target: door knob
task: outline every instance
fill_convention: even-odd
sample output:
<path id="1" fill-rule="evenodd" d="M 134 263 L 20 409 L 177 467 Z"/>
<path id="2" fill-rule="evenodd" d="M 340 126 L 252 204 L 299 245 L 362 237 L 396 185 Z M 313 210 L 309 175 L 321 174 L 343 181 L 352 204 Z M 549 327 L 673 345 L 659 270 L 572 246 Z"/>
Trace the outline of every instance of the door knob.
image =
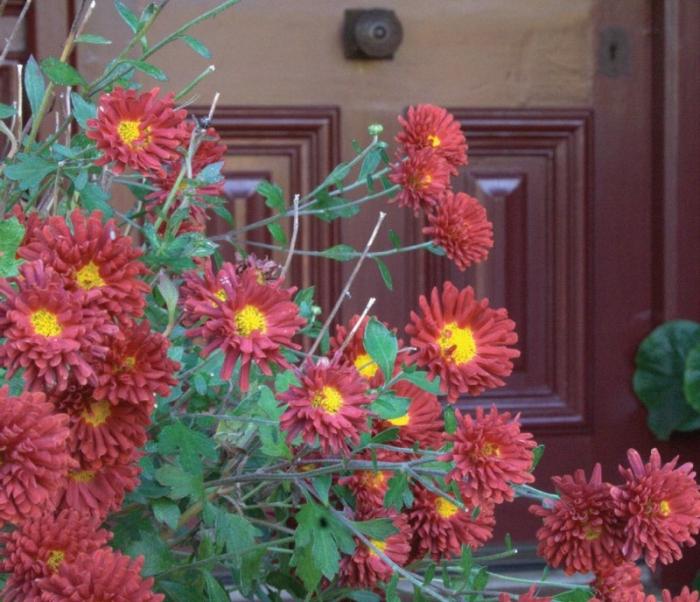
<path id="1" fill-rule="evenodd" d="M 403 28 L 394 11 L 383 9 L 347 9 L 345 13 L 343 36 L 345 55 L 347 59 L 392 59 L 403 39 Z"/>

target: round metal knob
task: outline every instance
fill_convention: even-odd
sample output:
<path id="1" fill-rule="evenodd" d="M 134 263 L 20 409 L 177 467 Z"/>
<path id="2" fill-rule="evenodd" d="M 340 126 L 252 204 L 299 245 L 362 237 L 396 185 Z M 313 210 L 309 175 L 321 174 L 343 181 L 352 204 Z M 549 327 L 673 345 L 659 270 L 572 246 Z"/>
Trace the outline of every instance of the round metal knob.
<path id="1" fill-rule="evenodd" d="M 380 9 L 346 11 L 346 25 L 345 29 L 346 57 L 351 58 L 391 59 L 400 45 L 403 37 L 402 25 L 393 11 Z"/>

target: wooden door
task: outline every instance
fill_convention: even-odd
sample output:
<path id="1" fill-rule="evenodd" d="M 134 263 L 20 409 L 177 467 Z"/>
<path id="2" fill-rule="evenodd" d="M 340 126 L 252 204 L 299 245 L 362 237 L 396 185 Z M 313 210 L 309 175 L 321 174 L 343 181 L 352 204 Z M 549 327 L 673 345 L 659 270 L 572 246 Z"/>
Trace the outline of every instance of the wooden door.
<path id="1" fill-rule="evenodd" d="M 695 0 L 624 1 L 570 0 L 385 0 L 381 6 L 395 11 L 404 28 L 404 42 L 391 61 L 345 60 L 340 37 L 345 9 L 376 7 L 376 0 L 248 0 L 194 32 L 211 48 L 218 70 L 200 85 L 198 104 L 207 105 L 216 91 L 222 94 L 214 123 L 231 147 L 225 167 L 230 205 L 236 215 L 246 215 L 258 181 L 271 178 L 291 195 L 310 190 L 336 162 L 353 157 L 352 140 L 365 141 L 367 124 L 380 121 L 389 137 L 397 130 L 395 116 L 411 104 L 427 101 L 449 107 L 461 123 L 470 144 L 470 165 L 455 178 L 455 187 L 477 196 L 487 207 L 496 230 L 496 244 L 489 262 L 463 274 L 433 255 L 401 256 L 389 260 L 397 290 L 387 293 L 375 268 L 369 265 L 342 314 L 345 319 L 360 309 L 369 295 L 378 296 L 377 315 L 402 328 L 419 295 L 447 277 L 460 285 L 471 283 L 497 305 L 506 305 L 518 323 L 522 355 L 506 387 L 477 399 L 460 399 L 463 408 L 486 402 L 517 411 L 547 449 L 538 473 L 538 484 L 548 487 L 548 477 L 602 461 L 612 481 L 628 446 L 647 450 L 655 444 L 645 425 L 645 414 L 630 388 L 635 347 L 659 320 L 685 312 L 686 318 L 698 313 L 696 298 L 680 286 L 684 265 L 696 265 L 697 245 L 687 241 L 689 220 L 699 217 L 690 195 L 697 170 L 697 137 L 683 132 L 683 123 L 698 122 L 694 88 L 682 87 L 671 75 L 693 74 L 696 61 L 678 52 L 680 38 L 687 45 L 699 16 Z M 354 222 L 330 228 L 304 224 L 302 241 L 317 250 L 341 242 L 361 247 L 378 211 L 387 205 L 372 205 Z M 298 284 L 321 283 L 320 299 L 328 308 L 350 267 L 326 262 L 298 262 L 293 272 Z M 171 75 L 167 88 L 179 91 L 208 64 L 181 45 L 167 50 L 154 61 Z M 157 38 L 196 13 L 214 5 L 214 0 L 172 0 L 151 37 Z M 119 41 L 128 34 L 108 2 L 99 2 L 89 28 Z M 501 509 L 501 524 L 518 538 L 532 538 L 536 523 L 526 518 L 523 501 Z M 408 212 L 391 207 L 388 222 L 405 242 L 417 240 L 422 224 Z M 99 68 L 110 49 L 82 46 L 76 60 L 89 74 Z M 660 446 L 667 457 L 677 449 L 700 461 L 696 435 Z M 689 151 L 696 164 L 673 160 Z M 126 3 L 138 9 L 146 0 L 131 0 Z M 376 246 L 390 246 L 385 234 Z M 674 122 L 679 138 L 668 134 Z"/>

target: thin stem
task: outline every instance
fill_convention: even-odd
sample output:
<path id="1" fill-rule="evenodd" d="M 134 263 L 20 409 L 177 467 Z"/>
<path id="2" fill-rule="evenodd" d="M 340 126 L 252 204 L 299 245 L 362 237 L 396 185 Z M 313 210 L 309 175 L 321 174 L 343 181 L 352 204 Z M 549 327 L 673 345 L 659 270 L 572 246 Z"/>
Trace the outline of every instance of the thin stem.
<path id="1" fill-rule="evenodd" d="M 17 19 L 9 35 L 6 39 L 2 52 L 0 54 L 0 63 L 4 61 L 10 49 L 12 43 L 32 3 L 32 0 L 26 0 Z M 6 3 L 4 1 L 0 15 L 4 10 Z"/>
<path id="2" fill-rule="evenodd" d="M 397 248 L 367 253 L 367 257 L 371 258 L 389 256 L 429 248 L 435 244 L 431 241 L 424 242 Z M 246 241 L 246 245 L 272 250 L 285 251 L 284 247 L 276 245 L 254 241 Z M 326 257 L 326 251 L 310 250 L 300 250 L 295 251 L 295 255 L 319 257 Z M 350 258 L 358 257 L 362 256 L 362 252 L 356 251 L 348 254 Z"/>
<path id="3" fill-rule="evenodd" d="M 574 584 L 545 580 L 536 580 L 514 577 L 490 571 L 487 571 L 489 575 L 504 580 L 531 585 L 544 585 L 544 584 L 565 589 L 572 589 Z"/>
<path id="4" fill-rule="evenodd" d="M 184 88 L 179 92 L 178 92 L 174 98 L 175 101 L 179 101 L 188 94 L 193 89 L 206 77 L 211 73 L 215 72 L 215 65 L 210 65 L 200 74 L 196 77 Z"/>
<path id="5" fill-rule="evenodd" d="M 351 341 L 356 333 L 362 325 L 365 318 L 376 301 L 377 298 L 371 297 L 368 301 L 362 313 L 340 346 L 336 351 L 332 359 L 331 363 L 336 363 L 340 358 L 344 350 Z"/>
<path id="6" fill-rule="evenodd" d="M 349 291 L 363 263 L 366 258 L 386 216 L 386 213 L 380 211 L 377 221 L 364 249 L 357 262 L 334 306 L 323 325 L 317 337 L 308 352 L 302 364 L 312 356 L 320 344 L 321 340 L 327 331 L 332 321 L 339 310 Z"/>
<path id="7" fill-rule="evenodd" d="M 559 495 L 553 493 L 549 493 L 528 485 L 514 485 L 513 488 L 518 497 L 526 497 L 539 500 L 553 500 L 555 501 L 560 499 Z"/>
<path id="8" fill-rule="evenodd" d="M 290 267 L 293 259 L 299 228 L 299 206 L 300 198 L 299 194 L 294 194 L 293 207 L 294 212 L 293 223 L 293 229 L 286 260 L 281 272 L 280 278 L 285 278 Z"/>

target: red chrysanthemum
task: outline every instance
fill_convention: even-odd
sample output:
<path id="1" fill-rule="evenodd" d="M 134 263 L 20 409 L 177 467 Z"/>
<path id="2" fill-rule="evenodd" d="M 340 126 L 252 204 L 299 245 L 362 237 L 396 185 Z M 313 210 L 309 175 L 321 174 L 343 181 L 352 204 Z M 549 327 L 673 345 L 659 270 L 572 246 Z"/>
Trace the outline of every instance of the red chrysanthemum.
<path id="1" fill-rule="evenodd" d="M 0 392 L 0 521 L 19 522 L 24 519 L 37 517 L 52 506 L 53 495 L 62 484 L 68 470 L 72 463 L 67 451 L 69 432 L 67 425 L 68 417 L 64 414 L 54 413 L 52 405 L 46 402 L 44 394 L 26 392 L 17 397 L 9 396 L 7 387 L 1 387 Z"/>
<path id="2" fill-rule="evenodd" d="M 444 444 L 444 423 L 442 417 L 442 408 L 436 396 L 418 387 L 407 381 L 401 380 L 392 386 L 391 390 L 398 396 L 410 399 L 410 403 L 406 414 L 395 418 L 380 422 L 375 430 L 380 431 L 393 427 L 398 427 L 398 435 L 390 444 L 402 447 L 411 447 L 416 444 L 425 449 L 438 449 Z"/>
<path id="3" fill-rule="evenodd" d="M 590 584 L 595 593 L 595 600 L 602 602 L 644 602 L 645 595 L 641 579 L 641 570 L 632 562 L 625 562 L 615 565 L 607 564 L 597 568 L 595 580 Z"/>
<path id="4" fill-rule="evenodd" d="M 191 326 L 201 319 L 211 315 L 211 308 L 217 306 L 217 302 L 211 299 L 212 295 L 222 301 L 226 300 L 226 293 L 222 284 L 227 283 L 234 287 L 238 284 L 238 273 L 235 265 L 229 262 L 224 262 L 221 268 L 215 274 L 211 258 L 206 258 L 202 265 L 203 271 L 201 277 L 197 270 L 191 270 L 183 273 L 183 283 L 180 288 L 180 298 L 183 309 L 183 317 L 182 322 L 187 326 Z"/>
<path id="5" fill-rule="evenodd" d="M 173 94 L 169 94 L 163 99 L 158 99 L 159 87 L 140 95 L 134 90 L 117 87 L 110 93 L 102 95 L 99 100 L 97 118 L 88 120 L 87 136 L 95 141 L 98 149 L 102 152 L 102 156 L 96 161 L 97 165 L 112 164 L 112 170 L 119 175 L 127 167 L 145 174 L 165 174 L 164 164 L 178 160 L 180 156 L 177 151 L 178 147 L 183 146 L 188 138 L 188 132 L 185 124 L 186 110 L 174 110 Z"/>
<path id="6" fill-rule="evenodd" d="M 414 557 L 419 557 L 428 552 L 435 561 L 458 556 L 464 544 L 475 550 L 491 538 L 495 521 L 492 504 L 482 504 L 476 513 L 472 507 L 462 509 L 448 500 L 429 491 L 420 486 L 413 487 L 414 500 L 413 505 L 406 512 L 413 536 Z"/>
<path id="7" fill-rule="evenodd" d="M 107 400 L 116 406 L 122 401 L 134 404 L 152 404 L 156 395 L 167 397 L 172 386 L 178 384 L 174 376 L 180 365 L 168 357 L 169 340 L 159 333 L 152 331 L 147 319 L 140 323 L 127 325 L 113 341 L 105 361 L 96 368 L 98 382 L 94 392 L 94 398 L 98 400 Z"/>
<path id="8" fill-rule="evenodd" d="M 143 579 L 141 573 L 144 559 L 141 557 L 134 559 L 110 549 L 101 549 L 89 554 L 81 554 L 74 562 L 63 564 L 57 573 L 39 581 L 40 597 L 33 602 L 99 602 L 103 601 L 126 602 L 162 602 L 165 597 L 161 594 L 156 594 L 152 592 L 153 578 Z"/>
<path id="9" fill-rule="evenodd" d="M 252 271 L 246 271 L 235 281 L 221 281 L 221 294 L 202 289 L 205 300 L 192 309 L 205 319 L 203 324 L 186 332 L 189 337 L 202 337 L 207 343 L 202 353 L 207 356 L 218 348 L 223 350 L 225 357 L 220 376 L 226 380 L 230 378 L 237 360 L 241 360 L 240 386 L 243 391 L 248 390 L 250 366 L 253 362 L 266 375 L 271 375 L 270 363 L 289 368 L 288 362 L 281 353 L 281 347 L 300 348 L 290 340 L 306 321 L 299 315 L 298 306 L 290 299 L 296 288 L 287 289 L 259 282 L 257 274 Z"/>
<path id="10" fill-rule="evenodd" d="M 423 149 L 414 152 L 410 152 L 406 158 L 398 161 L 391 168 L 389 179 L 393 184 L 398 184 L 402 188 L 390 202 L 397 202 L 400 207 L 410 207 L 417 216 L 420 209 L 430 210 L 438 205 L 445 192 L 450 187 L 450 167 L 448 163 L 431 149 Z"/>
<path id="11" fill-rule="evenodd" d="M 673 596 L 669 590 L 664 589 L 662 592 L 662 602 L 697 602 L 700 598 L 700 593 L 694 590 L 690 590 L 686 585 L 677 596 Z"/>
<path id="12" fill-rule="evenodd" d="M 393 568 L 382 559 L 377 552 L 356 538 L 356 548 L 352 555 L 343 557 L 340 564 L 340 582 L 348 587 L 374 589 L 380 582 L 388 582 L 394 573 Z M 397 532 L 382 540 L 370 539 L 372 544 L 392 561 L 402 567 L 407 561 L 411 550 L 410 542 L 410 533 L 406 517 L 400 514 L 389 515 L 376 511 L 362 517 L 362 520 L 377 518 L 391 518 Z"/>
<path id="13" fill-rule="evenodd" d="M 100 528 L 99 519 L 79 513 L 74 510 L 65 510 L 55 515 L 51 513 L 45 513 L 39 519 L 25 521 L 12 533 L 0 533 L 0 541 L 3 545 L 2 554 L 4 560 L 0 562 L 0 571 L 9 573 L 8 581 L 0 594 L 4 602 L 24 602 L 39 594 L 37 580 L 55 574 L 63 564 L 74 562 L 79 554 L 85 553 L 89 554 L 105 546 L 112 536 L 110 532 Z"/>
<path id="14" fill-rule="evenodd" d="M 153 403 L 132 403 L 128 401 L 119 401 L 115 404 L 107 400 L 95 397 L 94 390 L 87 389 L 79 398 L 66 406 L 65 410 L 68 414 L 71 434 L 69 444 L 70 452 L 83 463 L 87 464 L 100 462 L 106 464 L 119 463 L 131 457 L 135 448 L 143 446 L 147 439 L 146 430 L 150 422 L 150 413 Z"/>
<path id="15" fill-rule="evenodd" d="M 518 602 L 551 602 L 552 597 L 542 596 L 537 596 L 536 593 L 537 586 L 533 585 L 529 589 L 528 591 L 522 594 L 517 597 Z M 510 594 L 506 593 L 500 593 L 498 599 L 499 602 L 511 602 L 512 599 Z"/>
<path id="16" fill-rule="evenodd" d="M 583 470 L 576 470 L 573 476 L 568 475 L 553 477 L 552 480 L 561 497 L 554 502 L 546 501 L 544 506 L 532 505 L 529 511 L 543 519 L 543 526 L 537 531 L 538 552 L 553 568 L 562 565 L 567 574 L 578 572 L 585 573 L 607 564 L 618 564 L 621 560 L 621 549 L 624 538 L 622 521 L 616 517 L 609 484 L 602 481 L 602 468 L 597 463 L 588 482 Z"/>
<path id="17" fill-rule="evenodd" d="M 428 221 L 429 225 L 423 228 L 423 234 L 432 238 L 434 244 L 444 249 L 448 258 L 452 260 L 459 269 L 463 271 L 473 264 L 483 261 L 487 258 L 489 251 L 493 246 L 493 224 L 488 220 L 485 208 L 473 197 L 461 192 L 454 194 L 450 191 L 446 191 L 444 196 L 433 212 L 428 214 Z"/>
<path id="18" fill-rule="evenodd" d="M 138 486 L 140 470 L 138 466 L 139 453 L 134 451 L 132 456 L 111 464 L 94 464 L 83 461 L 79 462 L 79 456 L 74 457 L 76 466 L 70 469 L 62 482 L 63 487 L 60 491 L 57 500 L 57 506 L 59 510 L 72 509 L 104 519 L 110 512 L 119 510 L 123 501 L 125 494 L 133 490 Z"/>
<path id="19" fill-rule="evenodd" d="M 340 360 L 345 364 L 353 365 L 368 382 L 371 388 L 379 388 L 384 382 L 384 376 L 382 372 L 364 348 L 364 338 L 366 327 L 370 318 L 365 317 L 342 352 Z M 333 357 L 336 352 L 343 344 L 352 330 L 360 319 L 360 315 L 354 314 L 347 325 L 338 324 L 335 328 L 335 336 L 330 338 L 330 356 Z M 398 366 L 404 356 L 403 352 L 397 358 Z M 402 341 L 398 341 L 398 346 L 402 348 Z M 385 327 L 389 328 L 388 323 L 382 322 Z"/>
<path id="20" fill-rule="evenodd" d="M 105 312 L 84 308 L 84 293 L 65 290 L 62 279 L 50 269 L 44 267 L 41 261 L 24 263 L 20 269 L 20 276 L 12 279 L 16 286 L 16 290 L 6 281 L 0 281 L 0 294 L 6 299 L 0 312 L 0 330 L 7 339 L 0 347 L 0 363 L 8 368 L 8 378 L 20 368 L 24 369 L 24 378 L 29 388 L 46 391 L 64 391 L 72 378 L 82 385 L 95 381 L 95 373 L 90 363 L 105 356 L 107 349 L 104 345 L 104 338 L 113 335 L 117 330 L 116 326 L 108 322 Z"/>
<path id="21" fill-rule="evenodd" d="M 110 315 L 118 317 L 137 317 L 142 315 L 145 304 L 145 296 L 150 290 L 148 285 L 139 278 L 149 271 L 138 259 L 143 252 L 135 246 L 132 238 L 120 234 L 113 219 L 102 224 L 102 214 L 98 211 L 86 216 L 77 209 L 70 214 L 71 228 L 64 217 L 51 217 L 43 227 L 39 228 L 32 241 L 18 249 L 18 256 L 30 261 L 41 260 L 66 279 L 68 288 L 83 291 L 88 305 L 105 309 Z"/>
<path id="22" fill-rule="evenodd" d="M 455 433 L 446 437 L 453 442 L 453 450 L 444 457 L 455 464 L 448 478 L 458 481 L 464 493 L 477 499 L 497 504 L 512 500 L 514 496 L 512 485 L 534 482 L 534 478 L 530 471 L 533 463 L 533 449 L 537 446 L 531 434 L 520 430 L 519 416 L 512 418 L 509 412 L 499 413 L 494 406 L 487 415 L 481 407 L 477 407 L 475 418 L 468 414 L 463 416 L 459 410 L 456 411 L 457 429 Z"/>
<path id="23" fill-rule="evenodd" d="M 375 511 L 383 506 L 384 498 L 388 488 L 388 483 L 393 475 L 392 471 L 380 469 L 376 470 L 366 469 L 355 471 L 350 476 L 339 478 L 339 484 L 348 487 L 355 497 L 356 504 L 355 509 L 357 513 L 364 514 Z M 402 460 L 398 455 L 380 451 L 376 455 L 376 460 L 381 462 Z M 354 456 L 359 460 L 372 460 L 372 455 L 367 452 Z"/>
<path id="24" fill-rule="evenodd" d="M 457 173 L 457 167 L 467 164 L 467 144 L 460 125 L 446 109 L 431 104 L 423 104 L 409 107 L 406 118 L 399 116 L 398 120 L 402 128 L 396 138 L 397 142 L 405 147 L 409 152 L 424 149 L 430 149 L 448 162 L 453 169 L 453 173 Z"/>
<path id="25" fill-rule="evenodd" d="M 620 467 L 621 474 L 625 480 L 625 484 L 611 489 L 617 515 L 626 522 L 625 530 L 627 537 L 623 547 L 623 552 L 628 560 L 634 561 L 643 556 L 647 564 L 653 569 L 657 561 L 667 564 L 682 557 L 681 546 L 694 546 L 695 536 L 700 530 L 700 490 L 696 482 L 692 464 L 687 463 L 676 468 L 678 457 L 663 465 L 658 450 L 653 449 L 649 461 L 646 465 L 636 450 L 628 450 L 629 468 Z"/>
<path id="26" fill-rule="evenodd" d="M 288 406 L 280 419 L 280 426 L 287 434 L 287 441 L 291 442 L 299 433 L 307 444 L 313 445 L 318 437 L 322 453 L 349 453 L 349 446 L 359 444 L 360 434 L 368 430 L 367 419 L 367 404 L 372 400 L 367 391 L 367 383 L 353 367 L 331 365 L 327 360 L 323 359 L 316 364 L 307 363 L 302 374 L 300 386 L 293 386 L 287 391 L 279 395 L 279 399 Z"/>
<path id="27" fill-rule="evenodd" d="M 469 286 L 459 291 L 451 282 L 444 282 L 441 296 L 437 288 L 433 288 L 429 302 L 423 295 L 418 302 L 424 317 L 411 312 L 411 323 L 406 326 L 406 331 L 411 337 L 411 344 L 418 350 L 409 358 L 420 367 L 426 367 L 432 376 L 440 375 L 442 389 L 451 403 L 455 402 L 460 394 L 480 395 L 484 390 L 504 385 L 503 379 L 511 374 L 513 366 L 512 360 L 520 355 L 519 351 L 511 347 L 518 341 L 514 322 L 508 318 L 507 309 L 490 309 L 488 299 L 476 300 L 474 290 Z"/>

